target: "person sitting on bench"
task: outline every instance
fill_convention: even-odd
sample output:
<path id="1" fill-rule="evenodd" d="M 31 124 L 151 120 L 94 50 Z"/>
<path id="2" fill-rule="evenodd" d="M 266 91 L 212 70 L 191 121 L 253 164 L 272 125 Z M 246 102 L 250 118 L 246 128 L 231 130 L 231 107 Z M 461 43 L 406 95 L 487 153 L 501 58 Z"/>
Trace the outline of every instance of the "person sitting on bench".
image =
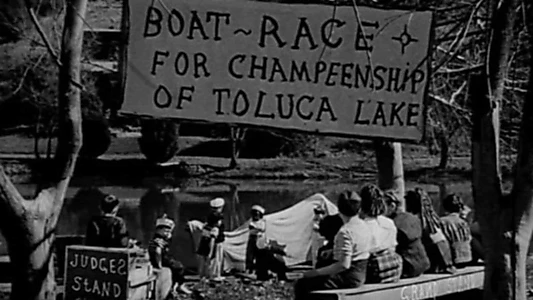
<path id="1" fill-rule="evenodd" d="M 444 234 L 450 243 L 453 262 L 457 268 L 461 268 L 472 262 L 472 255 L 471 244 L 472 236 L 470 226 L 466 220 L 462 218 L 460 214 L 464 209 L 464 204 L 461 198 L 455 194 L 451 194 L 443 199 L 442 206 L 446 212 L 445 216 L 441 217 L 442 225 L 442 229 Z"/>
<path id="2" fill-rule="evenodd" d="M 383 216 L 386 211 L 384 200 L 383 193 L 376 185 L 371 184 L 364 187 L 361 191 L 361 209 L 360 216 L 367 225 L 370 231 L 371 239 L 370 255 L 368 263 L 366 283 L 387 283 L 398 282 L 402 273 L 402 259 L 400 255 L 395 252 L 397 241 L 397 230 L 393 221 L 387 217 Z"/>
<path id="3" fill-rule="evenodd" d="M 368 262 L 370 243 L 371 237 L 366 223 L 359 218 L 358 214 L 360 209 L 361 199 L 357 193 L 350 191 L 345 191 L 339 197 L 337 205 L 341 217 L 344 223 L 334 239 L 333 256 L 335 263 L 328 266 L 308 271 L 302 274 L 302 278 L 295 283 L 294 290 L 296 300 L 300 300 L 307 299 L 310 292 L 317 290 L 331 289 L 354 288 L 360 287 L 364 284 L 366 277 L 366 270 Z"/>
<path id="4" fill-rule="evenodd" d="M 411 278 L 419 276 L 430 268 L 430 262 L 425 249 L 422 243 L 422 229 L 420 221 L 417 217 L 410 213 L 399 210 L 400 201 L 397 196 L 393 191 L 387 191 L 384 195 L 385 203 L 387 207 L 387 216 L 393 220 L 397 230 L 397 241 L 396 252 L 401 256 L 403 261 L 402 272 L 402 278 Z"/>
<path id="5" fill-rule="evenodd" d="M 342 226 L 343 225 L 343 221 L 339 214 L 325 216 L 322 220 L 321 220 L 317 229 L 319 234 L 325 238 L 325 244 L 317 250 L 317 262 L 314 268 L 319 268 L 327 266 L 335 262 L 333 258 L 333 254 L 334 240 L 336 235 Z"/>
<path id="6" fill-rule="evenodd" d="M 442 222 L 440 218 L 434 210 L 431 199 L 425 191 L 419 188 L 414 189 L 416 190 L 408 191 L 405 198 L 406 202 L 406 210 L 419 218 L 422 226 L 422 243 L 423 243 L 430 260 L 431 266 L 427 273 L 454 273 L 457 271 L 453 265 L 452 255 L 449 243 L 442 231 Z"/>
<path id="7" fill-rule="evenodd" d="M 124 248 L 129 246 L 129 240 L 128 233 L 125 222 L 121 217 L 117 216 L 120 202 L 114 195 L 107 195 L 102 200 L 100 204 L 101 214 L 92 218 L 88 225 L 86 233 L 86 245 L 98 247 L 109 247 Z"/>
<path id="8" fill-rule="evenodd" d="M 148 251 L 151 264 L 155 269 L 160 270 L 164 267 L 171 269 L 172 279 L 172 292 L 182 292 L 189 295 L 192 292 L 184 286 L 184 265 L 170 256 L 169 249 L 170 243 L 175 225 L 174 221 L 168 218 L 164 214 L 164 216 L 156 220 L 156 231 L 153 239 L 149 242 Z"/>

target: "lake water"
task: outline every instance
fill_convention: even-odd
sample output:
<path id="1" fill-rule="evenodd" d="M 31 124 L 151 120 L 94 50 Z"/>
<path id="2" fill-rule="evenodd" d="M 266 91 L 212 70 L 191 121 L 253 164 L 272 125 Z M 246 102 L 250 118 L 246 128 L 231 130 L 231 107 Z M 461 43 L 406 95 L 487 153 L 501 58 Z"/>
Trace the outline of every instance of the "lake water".
<path id="1" fill-rule="evenodd" d="M 186 228 L 186 221 L 197 219 L 203 220 L 209 209 L 208 201 L 215 197 L 222 197 L 226 199 L 225 222 L 228 230 L 233 230 L 246 221 L 250 209 L 253 204 L 260 204 L 270 213 L 285 209 L 315 193 L 321 192 L 334 202 L 340 192 L 346 189 L 360 190 L 365 181 L 243 181 L 219 182 L 181 183 L 178 191 L 167 193 L 158 193 L 161 180 L 156 179 L 149 183 L 141 183 L 137 186 L 113 185 L 99 182 L 89 178 L 78 180 L 69 188 L 57 230 L 58 235 L 84 235 L 87 223 L 92 216 L 98 214 L 99 192 L 112 193 L 123 201 L 119 213 L 125 220 L 131 236 L 146 245 L 152 236 L 156 219 L 165 213 L 177 223 L 171 248 L 174 256 L 192 268 L 195 264 L 192 243 Z M 470 181 L 446 182 L 440 183 L 426 183 L 406 182 L 406 189 L 411 189 L 418 186 L 427 190 L 434 201 L 436 210 L 440 210 L 440 200 L 444 195 L 454 192 L 462 196 L 468 206 L 473 207 L 471 192 L 471 185 Z M 29 197 L 34 193 L 35 186 L 29 184 L 17 186 L 24 196 Z M 0 254 L 7 254 L 7 248 L 0 235 Z"/>

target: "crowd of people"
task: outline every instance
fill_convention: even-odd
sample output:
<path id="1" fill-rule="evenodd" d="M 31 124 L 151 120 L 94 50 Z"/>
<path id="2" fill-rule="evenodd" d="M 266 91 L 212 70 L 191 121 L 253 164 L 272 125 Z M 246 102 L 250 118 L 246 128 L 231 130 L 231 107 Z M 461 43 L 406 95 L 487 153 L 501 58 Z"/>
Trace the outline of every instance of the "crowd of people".
<path id="1" fill-rule="evenodd" d="M 478 226 L 470 221 L 467 207 L 457 194 L 447 195 L 441 202 L 446 214 L 440 217 L 434 210 L 432 201 L 427 192 L 419 188 L 407 192 L 405 196 L 405 211 L 399 206 L 402 202 L 393 191 L 383 191 L 375 185 L 365 185 L 360 192 L 346 191 L 340 194 L 337 202 L 338 214 L 328 216 L 322 207 L 315 207 L 314 211 L 317 222 L 316 230 L 324 239 L 324 244 L 318 250 L 315 268 L 303 273 L 294 285 L 295 299 L 305 299 L 313 290 L 356 288 L 368 283 L 387 283 L 396 282 L 402 278 L 413 278 L 425 273 L 454 273 L 458 269 L 482 259 L 481 242 L 477 237 Z M 256 275 L 258 280 L 267 280 L 273 272 L 281 280 L 286 279 L 287 266 L 284 261 L 285 249 L 276 242 L 266 238 L 267 224 L 264 218 L 265 208 L 255 204 L 251 210 L 248 239 L 246 250 L 245 268 L 247 273 Z M 225 202 L 221 197 L 210 201 L 210 210 L 203 226 L 200 240 L 195 252 L 199 258 L 199 276 L 216 281 L 222 280 L 222 244 L 225 240 L 223 211 Z M 86 244 L 90 246 L 107 247 L 131 247 L 135 245 L 129 238 L 124 220 L 117 215 L 120 202 L 115 196 L 108 195 L 100 202 L 101 214 L 92 218 L 87 227 Z M 148 246 L 150 262 L 156 270 L 166 267 L 171 270 L 174 292 L 191 293 L 184 284 L 184 266 L 170 255 L 169 248 L 175 223 L 164 215 L 156 221 L 154 235 Z"/>
<path id="2" fill-rule="evenodd" d="M 346 191 L 339 196 L 337 206 L 339 211 L 338 215 L 325 216 L 321 209 L 314 210 L 319 220 L 318 231 L 326 240 L 324 246 L 319 249 L 318 260 L 315 269 L 305 272 L 295 285 L 295 299 L 304 299 L 314 290 L 349 288 L 357 288 L 366 283 L 387 283 L 396 282 L 403 278 L 413 278 L 425 273 L 455 273 L 458 268 L 462 268 L 482 258 L 478 239 L 474 238 L 472 232 L 476 225 L 469 222 L 467 216 L 467 208 L 460 197 L 455 194 L 448 195 L 441 201 L 446 215 L 440 216 L 435 212 L 432 201 L 427 192 L 419 188 L 407 192 L 405 196 L 405 212 L 400 207 L 401 201 L 393 191 L 381 191 L 376 185 L 366 185 L 360 192 Z"/>

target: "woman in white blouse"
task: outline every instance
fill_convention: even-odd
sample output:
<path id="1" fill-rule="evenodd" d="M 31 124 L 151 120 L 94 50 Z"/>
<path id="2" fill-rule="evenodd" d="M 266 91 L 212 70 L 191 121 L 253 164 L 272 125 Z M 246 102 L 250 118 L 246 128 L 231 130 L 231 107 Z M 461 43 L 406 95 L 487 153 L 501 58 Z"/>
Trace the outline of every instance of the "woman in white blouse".
<path id="1" fill-rule="evenodd" d="M 367 270 L 367 283 L 385 283 L 396 282 L 400 279 L 402 271 L 402 257 L 395 252 L 397 244 L 397 229 L 393 220 L 383 215 L 386 211 L 383 192 L 375 185 L 366 185 L 361 191 L 361 211 L 360 216 L 367 226 L 371 237 L 369 253 L 370 251 L 369 263 Z"/>

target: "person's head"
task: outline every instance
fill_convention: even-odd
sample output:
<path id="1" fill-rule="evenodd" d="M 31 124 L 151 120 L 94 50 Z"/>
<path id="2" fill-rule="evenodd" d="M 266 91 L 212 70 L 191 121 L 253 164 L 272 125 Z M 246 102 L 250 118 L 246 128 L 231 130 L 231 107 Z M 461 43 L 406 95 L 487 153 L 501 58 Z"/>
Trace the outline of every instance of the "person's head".
<path id="1" fill-rule="evenodd" d="M 100 204 L 100 208 L 103 213 L 106 214 L 115 214 L 118 212 L 120 201 L 113 195 L 110 194 L 105 196 Z"/>
<path id="2" fill-rule="evenodd" d="M 252 220 L 257 221 L 263 218 L 264 214 L 265 214 L 265 210 L 262 206 L 258 205 L 253 205 L 251 209 L 251 214 Z"/>
<path id="3" fill-rule="evenodd" d="M 385 206 L 383 197 L 383 193 L 375 184 L 371 184 L 363 187 L 360 193 L 361 195 L 361 212 L 367 217 L 374 218 L 385 213 Z"/>
<path id="4" fill-rule="evenodd" d="M 166 214 L 161 217 L 161 218 L 157 219 L 156 224 L 156 233 L 161 236 L 167 239 L 169 239 L 172 237 L 172 233 L 175 226 L 175 222 L 168 218 L 167 218 Z"/>
<path id="5" fill-rule="evenodd" d="M 342 193 L 339 196 L 337 205 L 340 216 L 342 217 L 344 221 L 351 218 L 355 216 L 359 213 L 361 206 L 361 198 L 356 192 L 347 190 Z"/>
<path id="6" fill-rule="evenodd" d="M 344 224 L 342 218 L 338 215 L 329 215 L 327 216 L 326 216 L 320 221 L 318 230 L 319 234 L 323 236 L 324 238 L 330 242 L 334 241 L 335 236 L 340 229 L 343 225 Z"/>
<path id="7" fill-rule="evenodd" d="M 221 213 L 223 210 L 225 203 L 224 199 L 222 198 L 215 198 L 210 201 L 210 207 L 213 212 Z"/>
<path id="8" fill-rule="evenodd" d="M 427 230 L 431 233 L 435 233 L 437 229 L 441 227 L 441 222 L 440 218 L 434 210 L 432 201 L 430 197 L 427 192 L 420 188 L 415 188 L 414 190 L 407 192 L 405 199 L 406 201 L 406 210 L 409 212 L 419 216 L 422 222 L 423 229 Z"/>
<path id="9" fill-rule="evenodd" d="M 420 214 L 421 212 L 422 203 L 422 199 L 424 192 L 423 190 L 419 188 L 415 188 L 414 190 L 411 190 L 406 193 L 405 197 L 406 211 L 407 211 L 414 214 Z"/>
<path id="10" fill-rule="evenodd" d="M 394 191 L 389 190 L 384 193 L 384 197 L 383 197 L 386 208 L 386 212 L 385 214 L 389 217 L 394 216 L 398 211 L 400 205 L 400 201 L 398 197 Z"/>
<path id="11" fill-rule="evenodd" d="M 443 199 L 442 205 L 445 211 L 449 212 L 450 213 L 459 213 L 463 212 L 465 206 L 460 196 L 456 194 L 450 194 Z"/>

